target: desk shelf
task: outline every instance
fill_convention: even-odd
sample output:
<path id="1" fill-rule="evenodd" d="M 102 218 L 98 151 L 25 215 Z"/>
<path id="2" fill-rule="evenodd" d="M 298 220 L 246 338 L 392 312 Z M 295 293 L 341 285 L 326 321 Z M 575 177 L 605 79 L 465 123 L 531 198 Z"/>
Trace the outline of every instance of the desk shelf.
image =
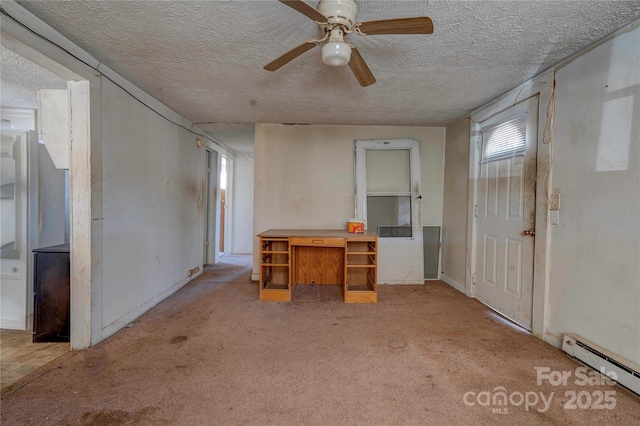
<path id="1" fill-rule="evenodd" d="M 372 238 L 368 240 L 347 241 L 345 255 L 345 275 L 344 292 L 345 302 L 350 303 L 377 303 L 377 238 Z"/>
<path id="2" fill-rule="evenodd" d="M 291 301 L 291 281 L 290 258 L 290 246 L 288 238 L 261 238 L 260 239 L 260 287 L 260 301 Z"/>

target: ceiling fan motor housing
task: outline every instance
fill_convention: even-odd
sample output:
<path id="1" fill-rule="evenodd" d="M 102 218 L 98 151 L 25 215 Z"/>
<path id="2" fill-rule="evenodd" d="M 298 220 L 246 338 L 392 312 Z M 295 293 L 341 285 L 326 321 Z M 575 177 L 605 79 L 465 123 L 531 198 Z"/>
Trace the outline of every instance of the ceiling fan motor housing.
<path id="1" fill-rule="evenodd" d="M 348 31 L 353 27 L 358 9 L 358 7 L 355 0 L 321 0 L 318 6 L 318 11 L 326 17 L 331 24 L 344 26 Z"/>

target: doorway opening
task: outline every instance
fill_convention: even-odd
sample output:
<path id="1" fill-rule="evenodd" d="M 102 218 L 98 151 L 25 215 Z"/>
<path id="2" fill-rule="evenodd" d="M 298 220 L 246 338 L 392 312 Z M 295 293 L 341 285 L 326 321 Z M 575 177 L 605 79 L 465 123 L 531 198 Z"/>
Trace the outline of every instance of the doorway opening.
<path id="1" fill-rule="evenodd" d="M 215 264 L 217 260 L 215 244 L 217 232 L 217 222 L 219 201 L 218 181 L 219 170 L 218 163 L 219 154 L 216 150 L 207 149 L 205 161 L 206 165 L 206 178 L 204 226 L 204 265 L 211 265 Z"/>
<path id="2" fill-rule="evenodd" d="M 80 91 L 88 93 L 86 81 L 69 81 L 70 75 L 63 77 L 32 60 L 42 55 L 14 42 L 5 47 L 4 38 L 0 51 L 3 70 L 0 81 L 2 89 L 1 113 L 2 117 L 1 144 L 1 197 L 2 241 L 0 245 L 1 282 L 0 337 L 3 389 L 35 370 L 70 350 L 72 344 L 71 279 L 71 231 L 72 191 L 69 130 L 72 126 L 69 117 L 71 92 L 81 98 Z M 74 107 L 78 117 L 88 117 L 88 101 L 80 111 Z M 45 57 L 41 62 L 50 63 Z M 51 66 L 60 72 L 59 66 Z"/>
<path id="3" fill-rule="evenodd" d="M 221 156 L 220 179 L 220 202 L 219 206 L 220 218 L 219 230 L 218 251 L 221 255 L 225 255 L 225 239 L 227 234 L 225 231 L 227 214 L 227 210 L 226 203 L 227 205 L 228 169 L 229 162 L 226 156 Z"/>
<path id="4" fill-rule="evenodd" d="M 206 172 L 204 214 L 204 265 L 215 265 L 229 248 L 229 230 L 231 219 L 227 213 L 230 202 L 231 182 L 229 177 L 232 166 L 232 162 L 225 151 L 214 143 L 208 142 L 205 157 Z"/>

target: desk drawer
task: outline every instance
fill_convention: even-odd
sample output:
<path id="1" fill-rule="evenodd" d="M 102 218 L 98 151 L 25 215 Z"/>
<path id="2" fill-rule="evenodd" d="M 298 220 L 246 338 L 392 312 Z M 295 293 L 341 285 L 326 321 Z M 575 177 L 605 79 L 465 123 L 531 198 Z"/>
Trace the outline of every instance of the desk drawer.
<path id="1" fill-rule="evenodd" d="M 345 243 L 345 238 L 328 237 L 330 238 L 322 237 L 291 237 L 291 246 L 307 246 L 330 247 L 344 247 Z"/>

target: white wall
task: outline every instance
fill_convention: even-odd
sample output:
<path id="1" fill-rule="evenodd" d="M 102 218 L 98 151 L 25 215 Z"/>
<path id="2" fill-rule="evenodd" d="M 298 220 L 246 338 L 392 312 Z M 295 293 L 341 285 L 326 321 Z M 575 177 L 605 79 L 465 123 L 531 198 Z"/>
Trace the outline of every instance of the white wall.
<path id="1" fill-rule="evenodd" d="M 442 259 L 441 263 L 442 279 L 459 290 L 465 292 L 466 265 L 467 259 L 467 225 L 469 174 L 469 162 L 470 120 L 465 118 L 446 128 L 446 138 L 444 176 L 443 216 L 442 227 Z"/>
<path id="2" fill-rule="evenodd" d="M 240 152 L 234 157 L 233 174 L 233 180 L 232 215 L 233 219 L 232 226 L 232 245 L 231 252 L 238 254 L 248 254 L 253 252 L 253 223 L 254 201 L 254 158 L 253 153 L 246 153 Z"/>
<path id="3" fill-rule="evenodd" d="M 354 216 L 354 139 L 408 138 L 420 141 L 422 176 L 422 225 L 440 226 L 442 221 L 442 202 L 445 128 L 423 127 L 363 126 L 258 124 L 255 133 L 255 178 L 254 253 L 258 251 L 256 234 L 272 228 L 313 228 L 346 229 L 346 221 Z M 258 272 L 257 258 L 254 254 L 254 274 Z"/>
<path id="4" fill-rule="evenodd" d="M 68 221 L 66 201 L 67 197 L 65 185 L 65 170 L 56 169 L 50 154 L 45 145 L 38 143 L 38 180 L 37 185 L 30 185 L 30 189 L 37 188 L 38 206 L 39 211 L 32 227 L 34 248 L 47 247 L 67 242 L 66 227 L 65 223 Z"/>
<path id="5" fill-rule="evenodd" d="M 551 269 L 550 274 L 548 331 L 557 337 L 567 333 L 576 333 L 635 363 L 640 363 L 640 51 L 640 29 L 636 28 L 609 41 L 571 62 L 556 73 L 556 120 L 553 147 L 553 189 L 561 194 L 560 225 L 551 227 Z"/>
<path id="6" fill-rule="evenodd" d="M 423 129 L 423 132 L 417 132 L 412 138 L 420 141 L 422 189 L 422 226 L 442 226 L 444 178 L 444 164 L 446 128 L 442 127 L 424 127 L 414 128 L 411 127 L 402 129 Z"/>
<path id="7" fill-rule="evenodd" d="M 203 247 L 202 201 L 204 184 L 204 148 L 196 149 L 195 139 L 204 135 L 200 129 L 120 76 L 14 2 L 3 2 L 3 8 L 8 14 L 19 17 L 24 26 L 1 14 L 2 45 L 72 83 L 71 110 L 89 114 L 74 114 L 70 159 L 71 225 L 71 345 L 73 349 L 82 349 L 99 342 L 187 283 L 187 270 L 202 265 Z M 65 51 L 41 38 L 34 38 L 25 26 L 51 39 Z M 109 79 L 124 87 L 132 96 L 115 86 Z"/>
<path id="8" fill-rule="evenodd" d="M 102 85 L 102 145 L 103 263 L 102 314 L 103 338 L 119 329 L 186 283 L 189 269 L 202 265 L 203 248 L 202 200 L 204 176 L 204 149 L 196 146 L 197 136 L 172 124 L 141 104 L 105 78 Z"/>

